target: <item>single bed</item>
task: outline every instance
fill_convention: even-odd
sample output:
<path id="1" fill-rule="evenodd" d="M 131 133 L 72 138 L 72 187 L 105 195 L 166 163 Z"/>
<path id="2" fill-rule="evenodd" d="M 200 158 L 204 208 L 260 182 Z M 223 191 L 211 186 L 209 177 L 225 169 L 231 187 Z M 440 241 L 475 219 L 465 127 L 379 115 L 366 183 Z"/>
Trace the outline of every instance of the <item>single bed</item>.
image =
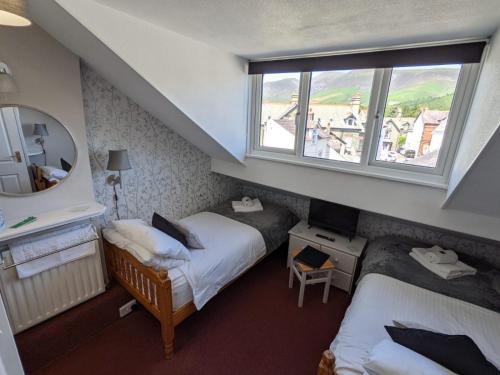
<path id="1" fill-rule="evenodd" d="M 230 202 L 225 203 L 210 210 L 193 215 L 179 221 L 197 233 L 206 249 L 191 250 L 191 261 L 169 269 L 144 265 L 143 250 L 140 244 L 132 243 L 112 229 L 103 229 L 104 244 L 108 273 L 124 287 L 149 311 L 160 321 L 165 355 L 169 359 L 173 354 L 174 327 L 194 312 L 200 309 L 221 290 L 286 241 L 288 231 L 299 220 L 285 208 L 263 201 L 264 211 L 237 215 L 227 209 Z"/>
<path id="2" fill-rule="evenodd" d="M 499 274 L 498 270 L 479 261 L 474 264 L 478 269 L 478 275 L 452 280 L 442 280 L 405 256 L 413 246 L 422 244 L 406 239 L 390 237 L 377 241 L 369 246 L 355 293 L 337 335 L 328 350 L 324 352 L 318 369 L 318 375 L 364 374 L 363 364 L 369 358 L 372 348 L 382 340 L 390 338 L 383 325 L 393 325 L 393 321 L 417 323 L 431 330 L 448 334 L 465 334 L 472 338 L 489 361 L 500 368 L 500 317 L 497 304 L 500 298 L 498 280 Z M 466 291 L 460 296 L 460 287 L 473 290 L 473 294 Z"/>

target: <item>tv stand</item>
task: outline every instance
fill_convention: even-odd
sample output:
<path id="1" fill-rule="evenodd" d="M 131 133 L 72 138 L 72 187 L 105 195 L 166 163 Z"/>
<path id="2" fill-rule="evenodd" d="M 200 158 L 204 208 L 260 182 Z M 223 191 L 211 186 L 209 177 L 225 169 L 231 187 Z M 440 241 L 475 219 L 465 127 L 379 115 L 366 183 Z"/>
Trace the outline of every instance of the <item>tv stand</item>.
<path id="1" fill-rule="evenodd" d="M 330 259 L 335 266 L 333 271 L 332 285 L 351 293 L 358 261 L 362 253 L 367 242 L 365 238 L 355 236 L 351 239 L 341 234 L 335 234 L 330 231 L 311 226 L 305 221 L 301 221 L 289 231 L 289 244 L 287 265 L 290 266 L 290 254 L 295 251 L 301 251 L 305 246 L 310 246 L 330 255 Z"/>

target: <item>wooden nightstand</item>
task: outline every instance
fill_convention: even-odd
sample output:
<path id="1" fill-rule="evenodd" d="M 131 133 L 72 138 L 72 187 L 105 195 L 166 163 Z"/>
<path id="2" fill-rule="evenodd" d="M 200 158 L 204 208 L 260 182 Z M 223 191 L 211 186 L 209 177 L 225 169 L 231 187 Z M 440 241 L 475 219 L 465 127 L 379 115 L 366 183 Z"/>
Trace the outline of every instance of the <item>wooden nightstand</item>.
<path id="1" fill-rule="evenodd" d="M 287 261 L 287 266 L 290 267 L 290 261 L 292 252 L 301 250 L 308 245 L 330 255 L 330 260 L 335 266 L 332 277 L 332 285 L 351 293 L 358 261 L 364 249 L 367 242 L 365 238 L 356 236 L 350 242 L 347 237 L 314 227 L 309 227 L 306 221 L 301 221 L 289 231 L 289 245 Z M 316 236 L 316 234 L 321 234 L 326 236 L 335 238 L 335 241 L 330 241 Z"/>

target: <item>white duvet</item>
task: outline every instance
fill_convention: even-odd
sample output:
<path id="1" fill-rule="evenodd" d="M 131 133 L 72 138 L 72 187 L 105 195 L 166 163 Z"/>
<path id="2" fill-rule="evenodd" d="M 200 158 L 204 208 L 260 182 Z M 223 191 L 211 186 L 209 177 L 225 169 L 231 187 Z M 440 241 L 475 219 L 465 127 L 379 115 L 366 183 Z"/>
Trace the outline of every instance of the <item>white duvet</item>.
<path id="1" fill-rule="evenodd" d="M 265 253 L 266 248 L 264 240 L 260 232 L 252 227 L 217 214 L 206 212 L 202 212 L 179 220 L 186 226 L 200 237 L 205 249 L 203 250 L 192 251 L 192 260 L 178 268 L 185 276 L 193 291 L 193 301 L 197 309 L 200 309 L 226 285 L 244 272 L 257 262 Z"/>
<path id="2" fill-rule="evenodd" d="M 393 325 L 392 320 L 417 323 L 431 330 L 448 334 L 465 334 L 473 339 L 487 359 L 500 369 L 500 314 L 490 310 L 456 299 L 449 297 L 379 274 L 369 274 L 362 279 L 357 288 L 351 304 L 347 311 L 339 332 L 330 347 L 336 358 L 336 370 L 339 375 L 350 374 L 363 374 L 362 364 L 367 360 L 373 347 L 382 340 L 390 338 L 383 325 Z"/>

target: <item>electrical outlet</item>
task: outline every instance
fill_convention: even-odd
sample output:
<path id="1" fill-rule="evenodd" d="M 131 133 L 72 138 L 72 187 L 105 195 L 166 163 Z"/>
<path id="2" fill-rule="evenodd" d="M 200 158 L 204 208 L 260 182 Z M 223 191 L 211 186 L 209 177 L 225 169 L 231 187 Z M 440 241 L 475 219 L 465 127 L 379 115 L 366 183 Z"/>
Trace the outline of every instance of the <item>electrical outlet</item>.
<path id="1" fill-rule="evenodd" d="M 122 318 L 132 312 L 133 310 L 134 305 L 137 303 L 135 299 L 132 299 L 132 300 L 128 302 L 119 308 L 119 314 L 120 318 Z"/>

